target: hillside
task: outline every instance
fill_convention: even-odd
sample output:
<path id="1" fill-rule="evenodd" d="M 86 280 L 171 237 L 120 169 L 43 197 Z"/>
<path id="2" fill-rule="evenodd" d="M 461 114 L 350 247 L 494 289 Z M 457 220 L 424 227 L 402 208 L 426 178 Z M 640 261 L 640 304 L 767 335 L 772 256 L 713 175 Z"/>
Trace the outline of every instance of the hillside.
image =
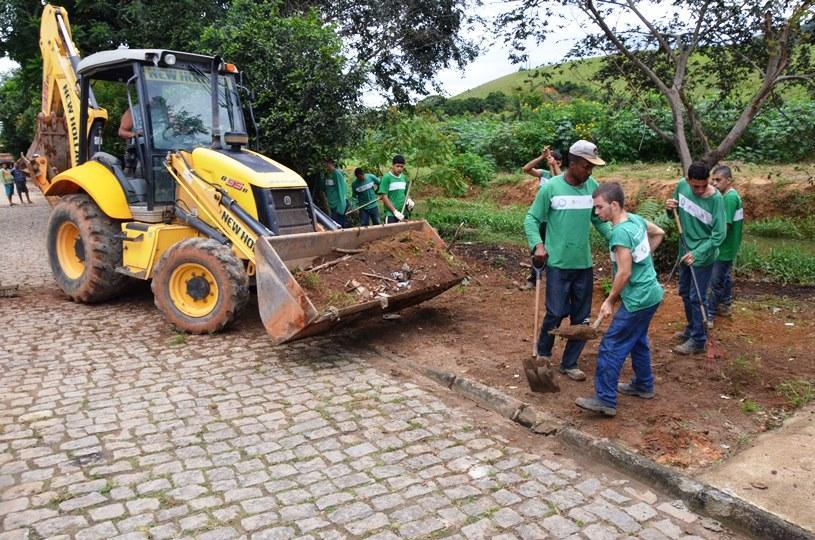
<path id="1" fill-rule="evenodd" d="M 517 87 L 529 87 L 531 78 L 535 71 L 548 78 L 545 84 L 549 86 L 568 82 L 586 86 L 592 89 L 599 89 L 599 85 L 591 79 L 600 67 L 601 58 L 590 59 L 567 62 L 559 65 L 553 65 L 520 71 L 503 76 L 451 97 L 450 99 L 465 99 L 471 97 L 485 98 L 489 93 L 499 91 L 509 95 L 517 93 Z M 535 83 L 543 79 L 531 79 Z"/>
<path id="2" fill-rule="evenodd" d="M 528 90 L 536 87 L 540 93 L 550 93 L 552 87 L 557 88 L 569 82 L 579 88 L 566 89 L 563 93 L 572 97 L 580 97 L 573 92 L 581 87 L 590 92 L 600 90 L 600 86 L 593 78 L 600 68 L 604 57 L 588 58 L 519 71 L 495 79 L 451 97 L 450 99 L 485 98 L 492 92 L 502 92 L 507 95 L 517 94 L 519 87 Z M 784 97 L 792 99 L 812 99 L 805 89 L 798 86 L 785 88 L 781 93 Z M 714 91 L 707 81 L 701 81 L 692 93 L 697 98 L 706 97 Z M 752 84 L 742 88 L 742 95 L 752 95 L 753 88 L 757 88 L 760 81 L 756 74 L 751 79 Z M 703 66 L 709 62 L 709 58 L 692 55 L 690 62 L 691 66 L 695 63 Z M 811 56 L 815 62 L 815 47 L 813 47 Z M 533 77 L 538 72 L 540 77 Z"/>

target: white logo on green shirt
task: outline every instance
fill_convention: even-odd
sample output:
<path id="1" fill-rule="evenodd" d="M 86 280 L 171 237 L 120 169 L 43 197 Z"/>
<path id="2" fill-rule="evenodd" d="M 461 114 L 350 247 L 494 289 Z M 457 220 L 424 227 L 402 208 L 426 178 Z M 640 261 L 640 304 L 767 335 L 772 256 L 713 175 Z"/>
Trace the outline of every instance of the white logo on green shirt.
<path id="1" fill-rule="evenodd" d="M 357 192 L 361 193 L 373 187 L 373 182 L 369 182 L 367 183 L 357 187 L 356 190 Z"/>
<path id="2" fill-rule="evenodd" d="M 691 215 L 706 225 L 712 226 L 713 222 L 713 217 L 711 213 L 697 205 L 697 204 L 682 194 L 679 194 L 679 207 L 683 209 L 687 213 Z"/>
<path id="3" fill-rule="evenodd" d="M 736 210 L 736 211 L 733 218 L 733 221 L 739 221 L 743 220 L 744 216 L 743 208 L 740 208 Z"/>
<path id="4" fill-rule="evenodd" d="M 558 195 L 552 197 L 550 205 L 552 209 L 561 210 L 576 210 L 591 209 L 593 206 L 593 200 L 590 195 L 576 196 Z"/>
<path id="5" fill-rule="evenodd" d="M 398 182 L 391 182 L 389 186 L 389 191 L 402 190 L 406 189 L 406 182 L 402 181 Z"/>

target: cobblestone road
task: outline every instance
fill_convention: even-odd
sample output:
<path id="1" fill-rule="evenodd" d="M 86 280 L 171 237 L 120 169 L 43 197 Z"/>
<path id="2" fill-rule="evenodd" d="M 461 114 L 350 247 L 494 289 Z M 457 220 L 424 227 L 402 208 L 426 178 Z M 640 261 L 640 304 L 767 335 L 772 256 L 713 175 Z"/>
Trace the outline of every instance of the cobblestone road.
<path id="1" fill-rule="evenodd" d="M 138 289 L 124 299 L 99 306 L 76 305 L 61 298 L 52 283 L 43 245 L 47 206 L 41 196 L 34 207 L 0 208 L 0 283 L 21 285 L 19 298 L 0 298 L 0 319 L 3 323 L 0 356 L 0 540 L 50 538 L 86 540 L 119 538 L 274 539 L 299 538 L 525 538 L 729 538 L 704 528 L 702 518 L 629 478 L 553 451 L 553 442 L 523 434 L 532 444 L 510 444 L 504 433 L 522 430 L 485 411 L 452 405 L 418 379 L 412 383 L 369 353 L 347 351 L 328 337 L 275 348 L 263 333 L 256 314 L 249 313 L 233 331 L 217 336 L 179 336 L 166 327 L 145 289 Z"/>

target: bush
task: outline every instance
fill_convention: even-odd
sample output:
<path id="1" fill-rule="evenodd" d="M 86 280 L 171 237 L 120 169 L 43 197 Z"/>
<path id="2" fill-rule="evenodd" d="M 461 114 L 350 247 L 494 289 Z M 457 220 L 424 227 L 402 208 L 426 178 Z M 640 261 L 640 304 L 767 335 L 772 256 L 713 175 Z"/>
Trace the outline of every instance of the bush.
<path id="1" fill-rule="evenodd" d="M 466 178 L 459 170 L 448 164 L 434 168 L 428 176 L 422 180 L 434 186 L 441 187 L 447 196 L 456 197 L 463 196 L 468 191 L 468 184 Z"/>
<path id="2" fill-rule="evenodd" d="M 448 163 L 449 166 L 459 172 L 473 184 L 484 186 L 492 179 L 496 172 L 496 168 L 492 159 L 486 158 L 471 152 L 467 152 L 453 157 Z"/>

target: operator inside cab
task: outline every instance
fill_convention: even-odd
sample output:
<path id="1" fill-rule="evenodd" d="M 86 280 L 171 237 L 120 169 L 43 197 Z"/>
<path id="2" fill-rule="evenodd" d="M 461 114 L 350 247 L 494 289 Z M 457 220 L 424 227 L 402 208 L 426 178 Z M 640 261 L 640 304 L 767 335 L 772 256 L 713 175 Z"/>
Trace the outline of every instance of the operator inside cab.
<path id="1" fill-rule="evenodd" d="M 125 174 L 132 175 L 138 175 L 139 163 L 136 147 L 138 143 L 138 138 L 143 135 L 138 108 L 135 108 L 136 121 L 134 121 L 134 108 L 128 107 L 122 115 L 118 132 L 118 136 L 128 142 L 127 143 L 124 156 L 124 168 Z"/>

